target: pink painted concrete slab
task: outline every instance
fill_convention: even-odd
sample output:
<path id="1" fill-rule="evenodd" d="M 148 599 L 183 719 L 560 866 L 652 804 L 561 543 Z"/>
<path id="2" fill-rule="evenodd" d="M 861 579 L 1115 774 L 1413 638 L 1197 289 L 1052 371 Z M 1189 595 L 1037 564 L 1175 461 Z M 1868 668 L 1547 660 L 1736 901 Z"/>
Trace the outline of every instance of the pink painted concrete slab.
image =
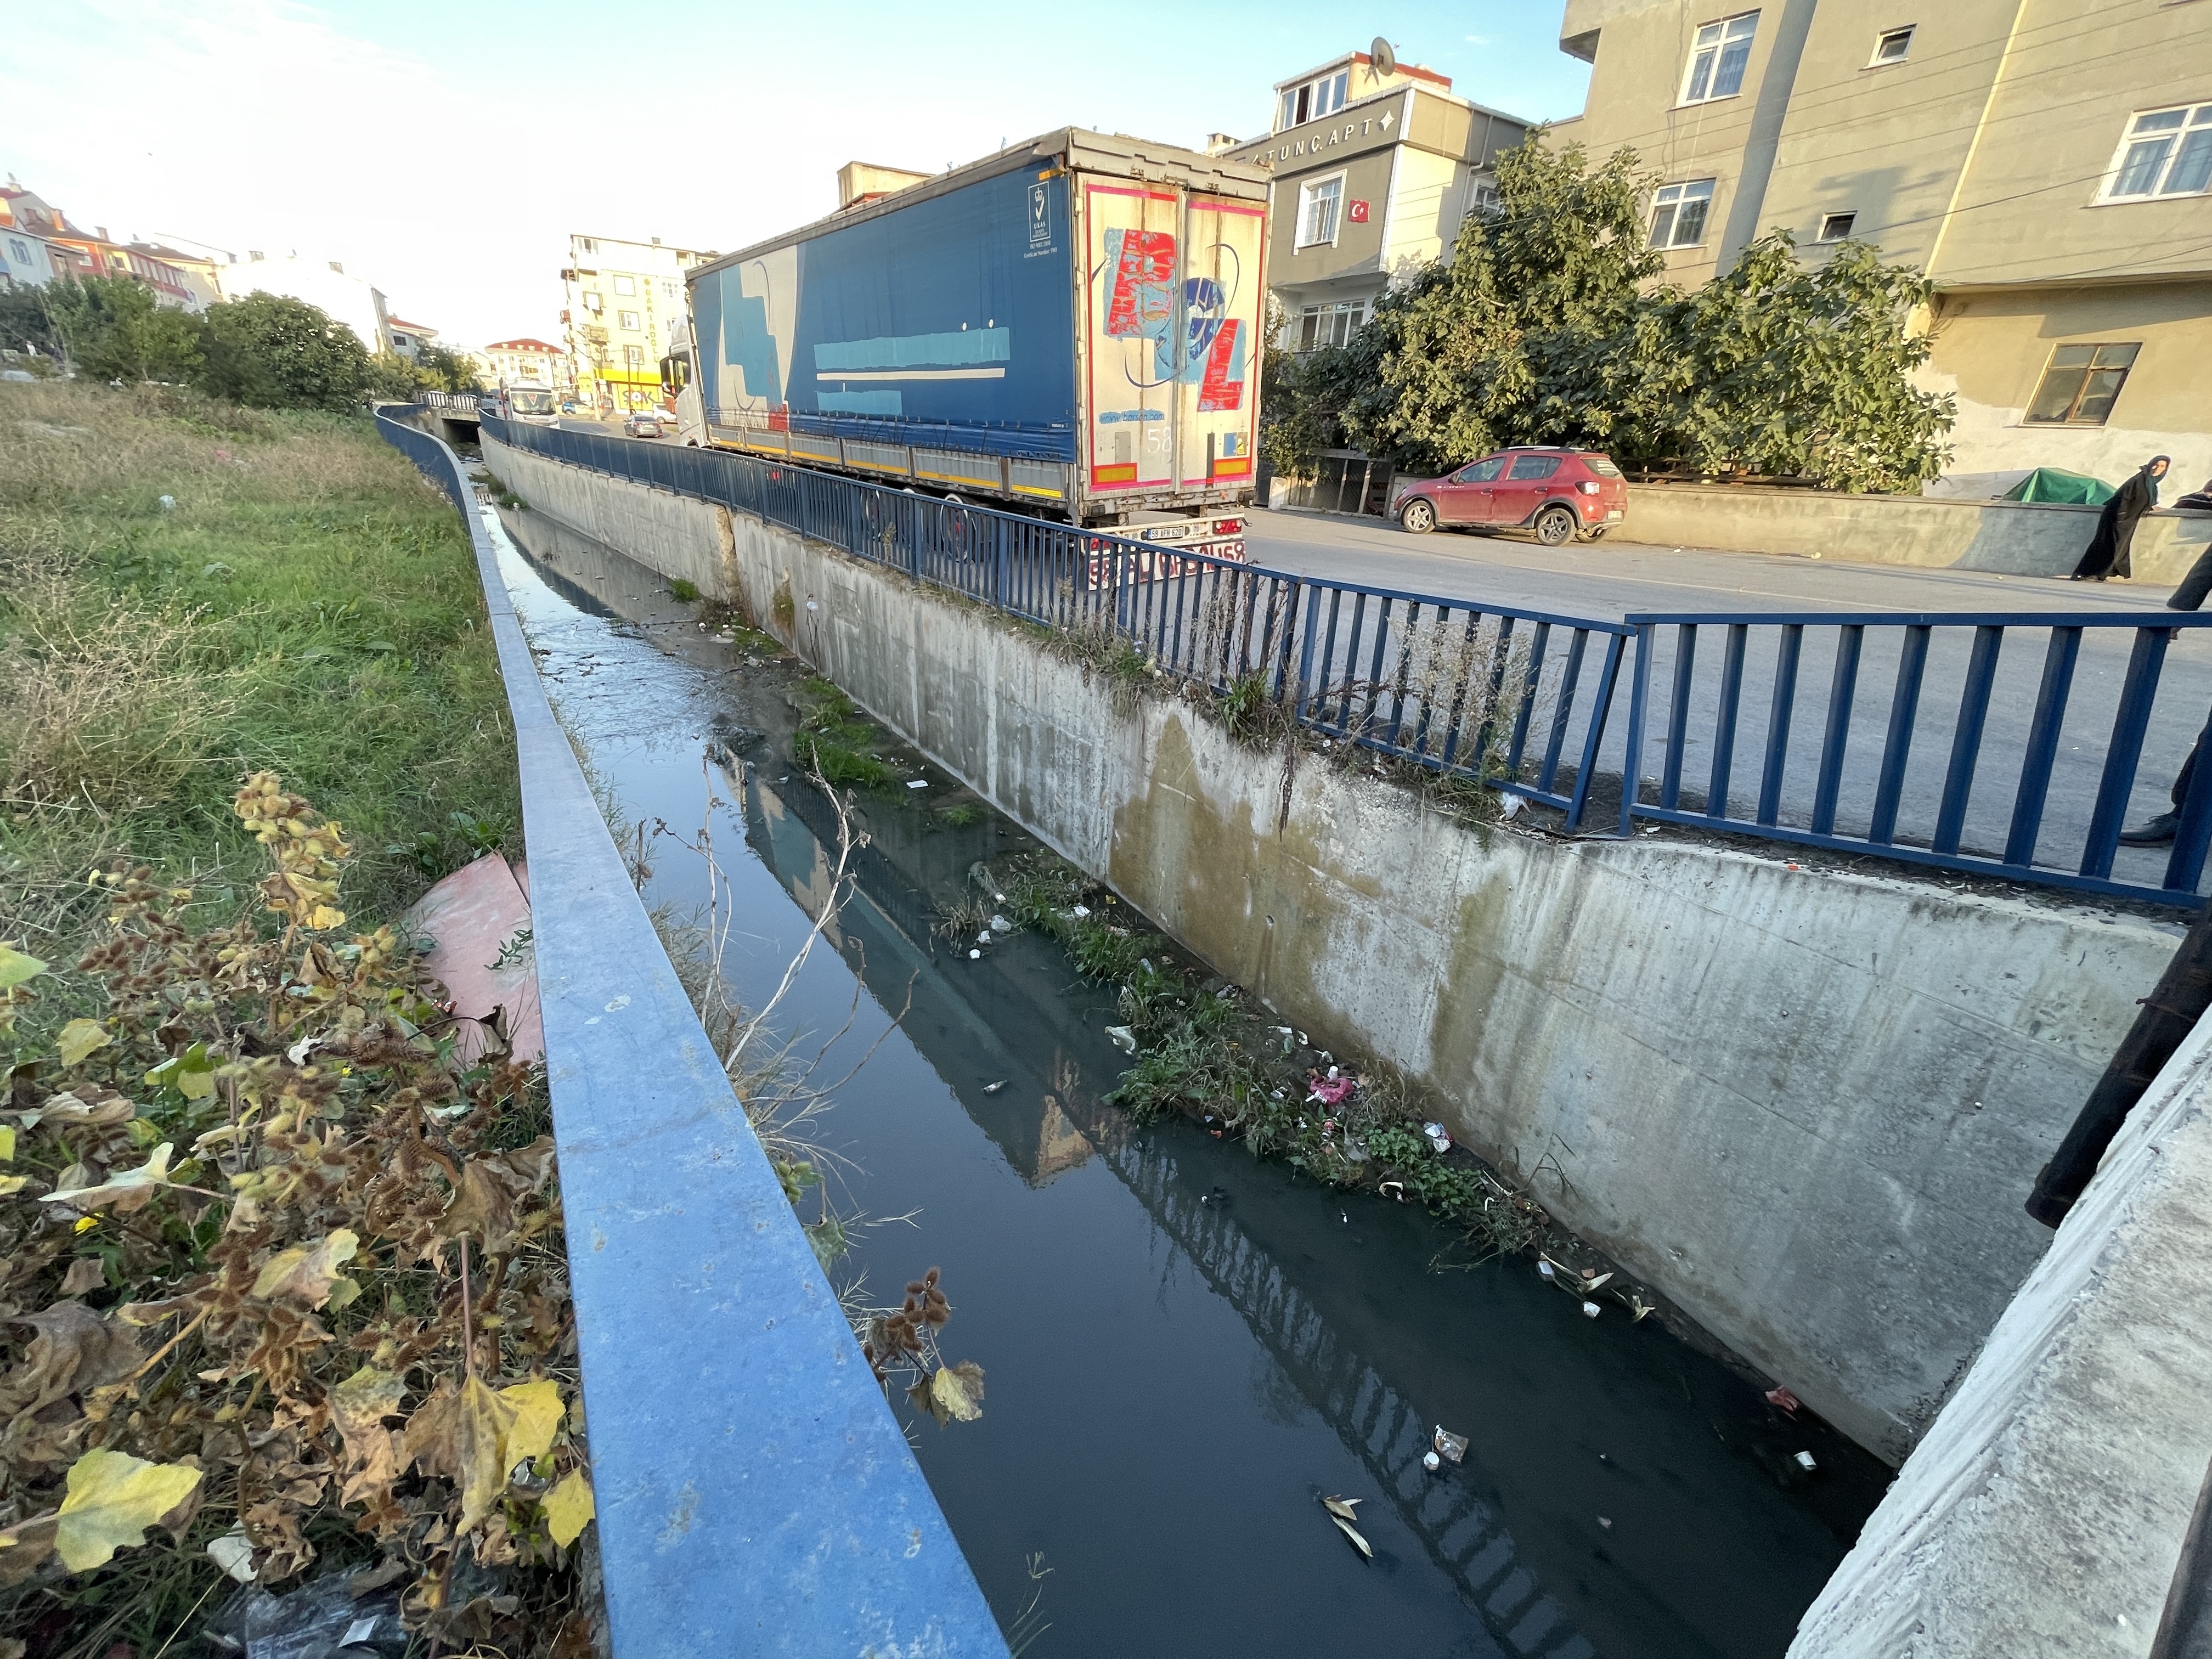
<path id="1" fill-rule="evenodd" d="M 459 1053 L 464 1064 L 474 1062 L 486 1046 L 486 1035 L 477 1021 L 490 1018 L 495 1009 L 505 1008 L 514 1057 L 526 1061 L 543 1058 L 544 1040 L 533 955 L 528 940 L 514 945 L 516 936 L 532 927 L 526 891 L 503 857 L 495 853 L 486 854 L 440 881 L 406 915 L 411 932 L 435 941 L 424 963 L 445 987 L 464 1023 L 459 1027 Z M 504 951 L 510 958 L 497 967 Z"/>

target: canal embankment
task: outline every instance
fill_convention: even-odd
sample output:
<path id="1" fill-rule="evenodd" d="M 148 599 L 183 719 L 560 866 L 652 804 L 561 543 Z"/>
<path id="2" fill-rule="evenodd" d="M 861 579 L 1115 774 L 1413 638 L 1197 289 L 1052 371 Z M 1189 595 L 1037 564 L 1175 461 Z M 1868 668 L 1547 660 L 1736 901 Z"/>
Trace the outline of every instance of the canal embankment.
<path id="1" fill-rule="evenodd" d="M 486 442 L 486 459 L 530 507 L 747 611 L 892 729 L 1294 1022 L 1366 1048 L 1431 1092 L 1456 1136 L 1538 1192 L 1560 1220 L 1655 1284 L 1709 1330 L 1864 1443 L 1895 1461 L 1917 1439 L 2048 1241 L 2019 1201 L 2173 948 L 2170 926 L 2100 908 L 1856 869 L 1822 868 L 1669 835 L 1587 841 L 1441 813 L 1413 790 L 1304 746 L 1251 747 L 1193 702 L 1119 684 L 1012 623 L 743 514 Z"/>

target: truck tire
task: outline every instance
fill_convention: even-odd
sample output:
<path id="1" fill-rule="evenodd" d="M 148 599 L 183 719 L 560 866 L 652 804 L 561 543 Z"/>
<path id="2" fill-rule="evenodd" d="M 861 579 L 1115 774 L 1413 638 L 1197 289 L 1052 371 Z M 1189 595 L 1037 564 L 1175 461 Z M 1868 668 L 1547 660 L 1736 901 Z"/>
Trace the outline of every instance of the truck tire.
<path id="1" fill-rule="evenodd" d="M 1542 509 L 1534 519 L 1534 528 L 1537 542 L 1547 546 L 1559 546 L 1572 539 L 1577 528 L 1574 514 L 1569 508 L 1555 505 Z"/>
<path id="2" fill-rule="evenodd" d="M 1432 504 L 1422 498 L 1416 497 L 1407 501 L 1400 511 L 1401 527 L 1410 533 L 1425 534 L 1433 530 L 1437 524 L 1437 516 Z"/>

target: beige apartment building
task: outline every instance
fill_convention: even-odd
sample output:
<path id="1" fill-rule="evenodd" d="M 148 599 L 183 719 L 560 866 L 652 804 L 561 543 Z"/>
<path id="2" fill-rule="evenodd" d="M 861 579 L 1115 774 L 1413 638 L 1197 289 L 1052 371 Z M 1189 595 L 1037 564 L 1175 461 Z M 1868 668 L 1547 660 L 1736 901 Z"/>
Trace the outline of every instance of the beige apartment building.
<path id="1" fill-rule="evenodd" d="M 578 402 L 618 413 L 660 404 L 660 359 L 668 354 L 674 326 L 684 317 L 685 272 L 717 257 L 715 253 L 665 246 L 657 237 L 647 243 L 577 234 L 570 238 L 569 265 L 562 270 L 564 343 Z"/>
<path id="2" fill-rule="evenodd" d="M 1672 281 L 1691 286 L 1727 269 L 1746 244 L 1774 226 L 1790 229 L 1808 257 L 1849 237 L 1924 268 L 1937 283 L 1926 384 L 1958 399 L 1953 465 L 1929 493 L 1990 496 L 2041 465 L 2118 481 L 2154 452 L 2175 457 L 2168 498 L 2212 476 L 2204 368 L 2212 359 L 2212 0 L 1788 0 L 1735 11 L 1691 0 L 1567 0 L 1560 46 L 1594 66 L 1585 113 L 1553 129 L 1601 156 L 1626 143 L 1658 175 L 1648 223 Z"/>
<path id="3" fill-rule="evenodd" d="M 1276 343 L 1296 351 L 1346 342 L 1389 284 L 1448 252 L 1467 213 L 1495 193 L 1492 167 L 1497 153 L 1521 143 L 1530 123 L 1454 97 L 1448 76 L 1356 51 L 1276 85 L 1274 127 L 1266 138 L 1224 148 L 1229 158 L 1255 165 L 1273 173 L 1267 277 L 1280 321 Z"/>

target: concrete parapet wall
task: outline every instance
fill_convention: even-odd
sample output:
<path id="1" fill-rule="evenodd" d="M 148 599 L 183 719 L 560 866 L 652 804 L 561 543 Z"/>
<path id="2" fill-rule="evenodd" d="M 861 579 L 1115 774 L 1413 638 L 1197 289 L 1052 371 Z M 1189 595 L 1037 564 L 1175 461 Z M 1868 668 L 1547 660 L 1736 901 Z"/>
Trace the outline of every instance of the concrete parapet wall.
<path id="1" fill-rule="evenodd" d="M 1410 792 L 1305 751 L 1251 750 L 1183 702 L 1125 695 L 994 615 L 742 514 L 487 443 L 494 468 L 531 503 L 645 562 L 749 607 L 856 700 L 1291 1019 L 1382 1057 L 1435 1091 L 1457 1136 L 1534 1187 L 1564 1222 L 1607 1249 L 1856 1438 L 1895 1461 L 1921 1433 L 2050 1237 L 2021 1212 L 2026 1190 L 2172 951 L 2174 931 L 2148 921 L 1887 877 L 1796 871 L 1782 860 L 1672 837 L 1571 842 L 1440 816 Z M 788 586 L 791 627 L 774 623 L 777 590 Z"/>
<path id="2" fill-rule="evenodd" d="M 2064 577 L 2076 566 L 2095 529 L 2098 507 L 1899 495 L 1856 495 L 1809 490 L 1674 483 L 1632 484 L 1627 520 L 1618 533 L 1634 542 L 1814 556 L 1846 562 L 1960 569 L 2044 577 Z M 2159 586 L 2176 584 L 2212 542 L 2212 514 L 2155 512 L 2139 522 L 2131 552 L 2136 580 Z M 2195 484 L 2176 486 L 2169 476 L 2168 495 Z"/>
<path id="3" fill-rule="evenodd" d="M 2174 1054 L 2109 1151 L 2101 1169 L 1802 1626 L 1789 1659 L 1929 1659 L 1968 1653 L 2064 1659 L 2149 1655 L 2212 1458 L 2212 1315 L 2204 1295 L 2205 1241 L 2212 1230 L 2212 1024 L 2204 1022 Z M 2202 1653 L 2202 1629 L 2166 1650 L 2178 1656 Z"/>

